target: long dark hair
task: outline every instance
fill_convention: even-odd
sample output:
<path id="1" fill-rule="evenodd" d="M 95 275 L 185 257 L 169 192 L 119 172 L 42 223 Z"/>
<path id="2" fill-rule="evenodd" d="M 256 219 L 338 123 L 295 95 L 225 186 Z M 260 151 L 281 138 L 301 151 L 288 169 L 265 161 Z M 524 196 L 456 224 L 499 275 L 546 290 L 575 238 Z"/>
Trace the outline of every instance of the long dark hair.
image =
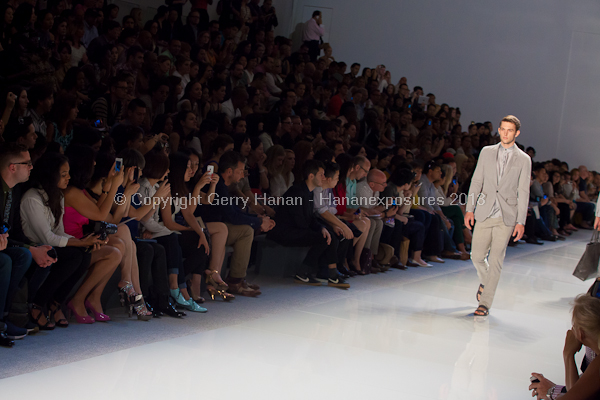
<path id="1" fill-rule="evenodd" d="M 68 147 L 65 154 L 68 158 L 71 169 L 70 173 L 71 178 L 68 184 L 81 190 L 85 189 L 91 181 L 94 171 L 95 154 L 91 147 L 83 144 L 73 144 Z"/>
<path id="2" fill-rule="evenodd" d="M 179 198 L 186 197 L 190 193 L 186 182 L 185 181 L 185 175 L 188 163 L 190 160 L 189 156 L 178 151 L 177 153 L 171 154 L 169 158 L 170 162 L 169 171 L 170 169 L 169 178 L 169 182 L 171 185 L 171 193 L 174 198 Z"/>
<path id="3" fill-rule="evenodd" d="M 55 136 L 59 136 L 61 135 L 60 131 L 65 123 L 72 124 L 72 121 L 69 121 L 70 113 L 73 108 L 77 107 L 77 96 L 70 94 L 61 94 L 57 96 L 52 112 L 53 116 L 53 120 L 59 128 L 59 132 L 55 132 Z M 68 132 L 71 126 L 66 126 L 67 132 Z"/>
<path id="4" fill-rule="evenodd" d="M 59 153 L 47 152 L 41 158 L 37 160 L 35 167 L 32 171 L 30 180 L 32 188 L 41 189 L 46 193 L 47 197 L 44 205 L 49 208 L 55 219 L 54 227 L 57 228 L 64 209 L 61 205 L 61 201 L 63 197 L 63 191 L 57 186 L 60 179 L 60 170 L 63 165 L 68 162 L 67 157 Z"/>

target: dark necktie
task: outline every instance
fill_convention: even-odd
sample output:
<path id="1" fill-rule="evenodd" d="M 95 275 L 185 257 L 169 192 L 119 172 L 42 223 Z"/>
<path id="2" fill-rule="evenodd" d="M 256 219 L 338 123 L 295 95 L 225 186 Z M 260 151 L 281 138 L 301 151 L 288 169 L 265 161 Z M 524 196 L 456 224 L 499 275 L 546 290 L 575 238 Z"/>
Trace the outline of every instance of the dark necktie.
<path id="1" fill-rule="evenodd" d="M 5 207 L 4 212 L 4 222 L 5 224 L 8 223 L 9 219 L 12 201 L 12 190 L 9 189 L 7 195 Z"/>

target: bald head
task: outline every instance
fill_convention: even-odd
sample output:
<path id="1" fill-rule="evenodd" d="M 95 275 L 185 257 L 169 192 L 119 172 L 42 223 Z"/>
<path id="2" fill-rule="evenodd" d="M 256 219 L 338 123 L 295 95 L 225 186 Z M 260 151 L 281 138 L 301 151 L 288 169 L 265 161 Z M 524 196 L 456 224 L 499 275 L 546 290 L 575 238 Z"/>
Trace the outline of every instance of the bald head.
<path id="1" fill-rule="evenodd" d="M 587 167 L 583 165 L 582 165 L 577 169 L 579 169 L 580 177 L 583 179 L 587 179 L 589 174 Z"/>
<path id="2" fill-rule="evenodd" d="M 382 192 L 386 188 L 387 184 L 387 178 L 384 172 L 378 169 L 371 169 L 367 175 L 367 182 L 369 186 L 373 192 Z"/>
<path id="3" fill-rule="evenodd" d="M 385 182 L 387 178 L 384 172 L 378 169 L 371 169 L 367 175 L 367 178 L 368 182 L 376 181 L 381 182 Z"/>

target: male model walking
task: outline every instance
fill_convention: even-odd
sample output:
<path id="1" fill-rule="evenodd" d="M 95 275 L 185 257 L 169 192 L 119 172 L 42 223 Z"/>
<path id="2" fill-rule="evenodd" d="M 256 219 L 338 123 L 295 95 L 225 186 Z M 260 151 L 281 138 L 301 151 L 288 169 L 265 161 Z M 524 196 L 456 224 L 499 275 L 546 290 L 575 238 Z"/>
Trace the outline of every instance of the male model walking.
<path id="1" fill-rule="evenodd" d="M 464 224 L 471 230 L 476 219 L 471 248 L 471 257 L 480 279 L 480 284 L 477 296 L 479 306 L 475 312 L 475 316 L 487 316 L 491 307 L 501 272 L 508 242 L 513 235 L 516 242 L 523 236 L 527 213 L 531 175 L 531 158 L 514 144 L 520 133 L 520 120 L 514 116 L 510 115 L 502 119 L 498 131 L 501 141 L 496 145 L 486 146 L 481 150 L 469 191 Z"/>

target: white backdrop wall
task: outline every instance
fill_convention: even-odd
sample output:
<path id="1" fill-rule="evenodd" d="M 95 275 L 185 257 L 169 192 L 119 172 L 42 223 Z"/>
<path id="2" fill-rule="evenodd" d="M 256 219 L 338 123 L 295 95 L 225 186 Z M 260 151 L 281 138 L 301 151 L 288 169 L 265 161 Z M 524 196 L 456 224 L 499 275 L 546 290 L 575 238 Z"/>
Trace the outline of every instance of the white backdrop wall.
<path id="1" fill-rule="evenodd" d="M 401 76 L 406 76 L 410 86 L 421 85 L 425 91 L 435 93 L 438 101 L 461 107 L 463 128 L 472 121 L 492 121 L 495 128 L 503 115 L 511 113 L 517 115 L 523 123 L 520 143 L 536 147 L 538 160 L 554 157 L 564 159 L 574 166 L 583 163 L 600 171 L 599 143 L 600 121 L 600 2 L 593 0 L 505 0 L 501 1 L 479 0 L 369 0 L 296 0 L 294 18 L 299 19 L 305 6 L 320 6 L 333 9 L 333 20 L 330 29 L 330 39 L 336 59 L 372 67 L 383 62 L 392 73 L 393 82 L 397 82 Z"/>
<path id="2" fill-rule="evenodd" d="M 503 115 L 516 114 L 523 123 L 520 142 L 537 150 L 537 161 L 557 156 L 575 166 L 583 163 L 593 169 L 600 170 L 600 160 L 598 156 L 600 124 L 600 3 L 596 0 L 337 0 L 274 0 L 280 23 L 276 34 L 292 37 L 304 20 L 305 8 L 324 7 L 331 9 L 331 26 L 327 27 L 335 58 L 349 63 L 358 62 L 371 68 L 383 62 L 392 73 L 393 82 L 397 82 L 401 76 L 406 76 L 410 86 L 421 85 L 426 92 L 435 92 L 439 104 L 444 102 L 461 108 L 464 129 L 471 121 L 492 121 L 495 128 Z M 150 2 L 162 3 L 156 0 L 138 0 L 148 7 Z M 214 17 L 216 0 L 209 13 Z"/>

